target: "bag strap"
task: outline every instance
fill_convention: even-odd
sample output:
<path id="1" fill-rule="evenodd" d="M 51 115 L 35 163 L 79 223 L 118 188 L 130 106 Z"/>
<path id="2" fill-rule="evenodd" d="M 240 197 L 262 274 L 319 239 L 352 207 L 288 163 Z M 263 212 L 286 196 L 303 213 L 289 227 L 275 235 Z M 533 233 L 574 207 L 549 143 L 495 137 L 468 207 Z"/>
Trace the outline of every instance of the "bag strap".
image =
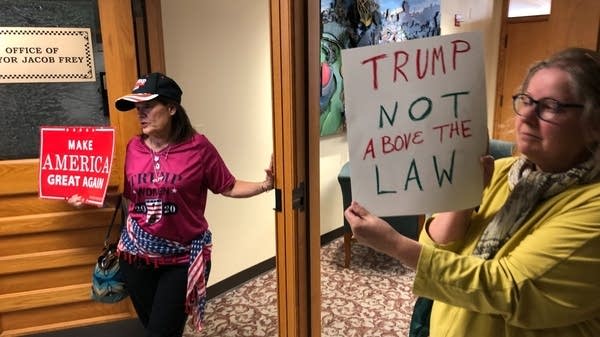
<path id="1" fill-rule="evenodd" d="M 115 210 L 114 210 L 110 224 L 108 228 L 107 234 L 106 234 L 104 243 L 106 247 L 107 246 L 109 241 L 111 231 L 118 213 L 118 212 L 120 208 L 122 212 L 122 216 L 121 218 L 123 222 L 124 216 L 124 211 L 121 206 L 122 206 L 122 199 L 123 199 L 122 195 L 119 195 L 119 197 L 115 206 Z"/>

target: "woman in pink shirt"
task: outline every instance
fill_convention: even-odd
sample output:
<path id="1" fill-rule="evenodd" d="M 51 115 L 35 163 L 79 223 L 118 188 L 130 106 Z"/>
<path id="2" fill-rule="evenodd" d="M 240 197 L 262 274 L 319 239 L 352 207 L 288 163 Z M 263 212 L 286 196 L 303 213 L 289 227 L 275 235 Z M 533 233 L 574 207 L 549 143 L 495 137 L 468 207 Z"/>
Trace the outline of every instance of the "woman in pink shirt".
<path id="1" fill-rule="evenodd" d="M 175 81 L 161 73 L 151 73 L 137 80 L 131 94 L 123 96 L 116 101 L 116 108 L 122 111 L 136 109 L 142 132 L 131 140 L 126 147 L 124 197 L 128 202 L 128 217 L 118 245 L 121 269 L 125 275 L 126 286 L 139 318 L 150 336 L 181 336 L 188 316 L 195 329 L 201 330 L 206 298 L 206 284 L 210 270 L 211 236 L 207 221 L 204 215 L 208 190 L 214 193 L 235 198 L 251 197 L 272 190 L 274 183 L 271 162 L 263 182 L 251 182 L 239 180 L 230 172 L 217 150 L 206 137 L 194 129 L 181 103 L 182 90 Z M 80 202 L 72 197 L 71 203 Z"/>

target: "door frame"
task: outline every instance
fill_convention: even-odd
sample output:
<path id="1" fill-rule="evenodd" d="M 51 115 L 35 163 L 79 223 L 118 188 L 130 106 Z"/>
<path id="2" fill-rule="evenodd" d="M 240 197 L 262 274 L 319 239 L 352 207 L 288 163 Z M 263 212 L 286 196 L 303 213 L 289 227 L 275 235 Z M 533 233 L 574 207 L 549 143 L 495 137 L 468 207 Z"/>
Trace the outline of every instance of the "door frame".
<path id="1" fill-rule="evenodd" d="M 320 301 L 320 279 L 319 140 L 319 28 L 319 4 L 313 1 L 271 0 L 271 45 L 273 101 L 274 161 L 276 176 L 276 187 L 281 196 L 281 209 L 276 216 L 276 234 L 279 336 L 300 337 L 308 336 L 319 337 L 321 332 Z"/>

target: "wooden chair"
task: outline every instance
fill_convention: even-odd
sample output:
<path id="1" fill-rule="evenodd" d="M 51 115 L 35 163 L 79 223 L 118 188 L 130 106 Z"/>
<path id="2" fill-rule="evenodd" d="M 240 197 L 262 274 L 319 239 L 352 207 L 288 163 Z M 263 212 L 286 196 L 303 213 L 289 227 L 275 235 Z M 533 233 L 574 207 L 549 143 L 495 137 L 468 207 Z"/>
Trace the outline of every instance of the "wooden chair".
<path id="1" fill-rule="evenodd" d="M 515 145 L 513 142 L 496 139 L 490 139 L 489 148 L 489 153 L 496 159 L 507 157 L 514 155 L 514 149 Z"/>

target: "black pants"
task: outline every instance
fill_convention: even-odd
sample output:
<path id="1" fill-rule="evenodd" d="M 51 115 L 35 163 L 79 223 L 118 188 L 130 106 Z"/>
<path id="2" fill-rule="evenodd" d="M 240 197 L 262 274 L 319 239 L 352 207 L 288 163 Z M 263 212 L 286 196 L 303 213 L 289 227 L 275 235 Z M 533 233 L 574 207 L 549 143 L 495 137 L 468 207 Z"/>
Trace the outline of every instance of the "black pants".
<path id="1" fill-rule="evenodd" d="M 181 337 L 187 318 L 185 311 L 185 299 L 187 283 L 187 265 L 163 266 L 156 268 L 152 265 L 148 265 L 143 262 L 135 262 L 131 264 L 121 258 L 120 267 L 125 276 L 127 289 L 139 319 L 145 328 L 147 337 Z"/>

